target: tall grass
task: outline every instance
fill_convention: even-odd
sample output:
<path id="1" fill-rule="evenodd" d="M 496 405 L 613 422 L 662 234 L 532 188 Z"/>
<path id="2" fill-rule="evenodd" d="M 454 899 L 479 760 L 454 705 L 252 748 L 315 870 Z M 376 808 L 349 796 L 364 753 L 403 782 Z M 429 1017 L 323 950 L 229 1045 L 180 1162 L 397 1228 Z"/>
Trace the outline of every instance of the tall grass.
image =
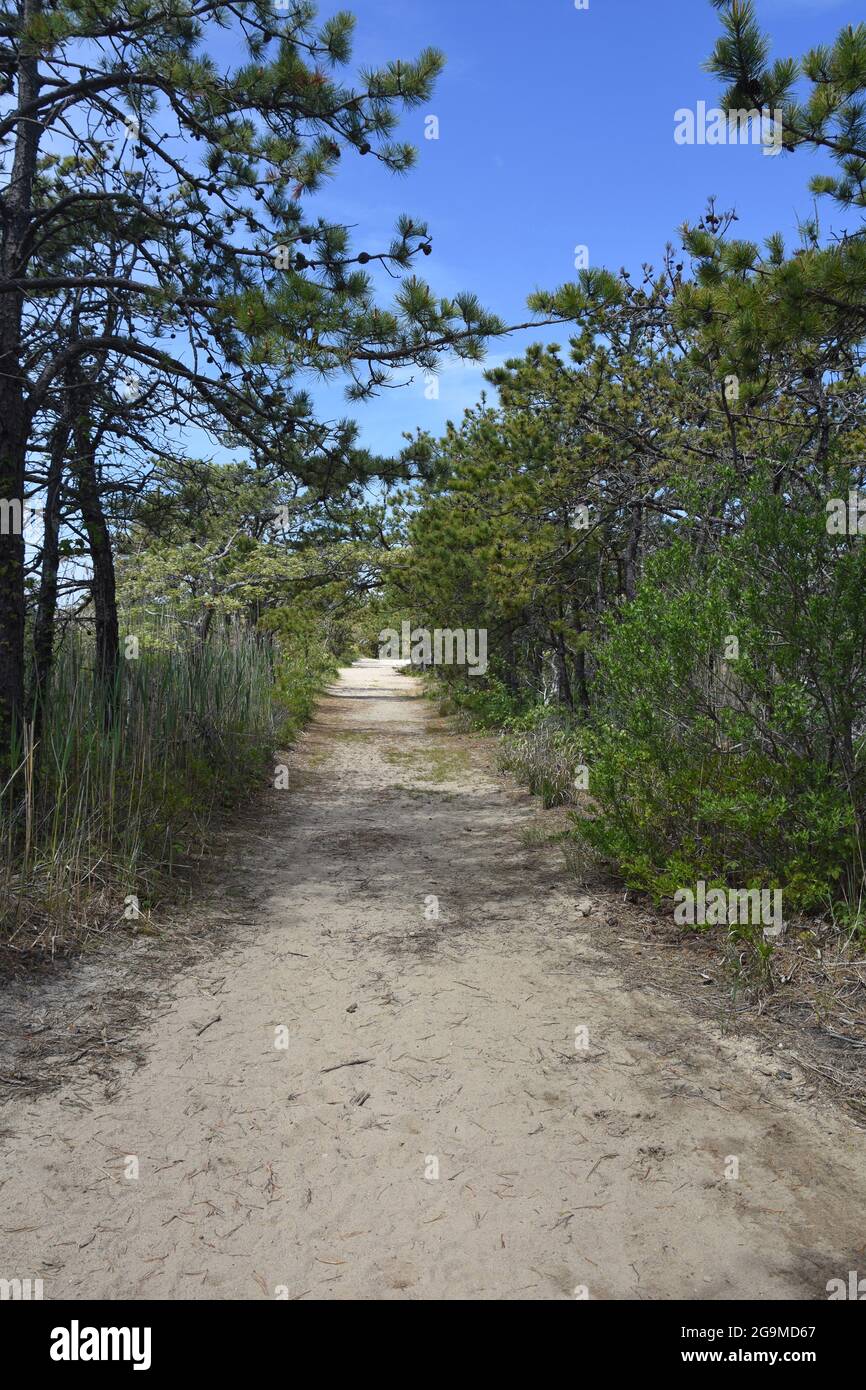
<path id="1" fill-rule="evenodd" d="M 580 799 L 576 786 L 576 774 L 584 759 L 579 731 L 556 713 L 545 714 L 530 725 L 502 735 L 498 764 L 502 769 L 510 772 L 534 794 L 539 795 L 545 808 L 573 805 Z"/>
<path id="2" fill-rule="evenodd" d="M 0 800 L 0 940 L 16 949 L 63 945 L 124 920 L 124 904 L 134 895 L 142 912 L 168 875 L 203 849 L 216 812 L 249 793 L 260 780 L 283 715 L 275 695 L 277 660 L 272 638 L 240 624 L 215 624 L 207 641 L 201 644 L 171 614 L 126 613 L 122 630 L 136 634 L 139 654 L 123 658 L 111 720 L 95 687 L 92 642 L 86 634 L 68 632 L 57 654 L 37 747 L 28 736 L 17 760 L 18 772 Z"/>

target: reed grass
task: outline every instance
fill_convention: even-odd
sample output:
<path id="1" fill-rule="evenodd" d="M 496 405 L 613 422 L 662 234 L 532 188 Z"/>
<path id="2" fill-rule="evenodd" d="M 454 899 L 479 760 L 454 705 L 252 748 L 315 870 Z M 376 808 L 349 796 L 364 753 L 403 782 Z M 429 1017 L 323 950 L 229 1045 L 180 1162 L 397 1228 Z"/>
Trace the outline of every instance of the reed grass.
<path id="1" fill-rule="evenodd" d="M 14 950 L 57 950 L 124 921 L 124 905 L 134 894 L 143 913 L 170 877 L 204 850 L 215 816 L 260 786 L 286 712 L 279 694 L 280 658 L 272 637 L 238 622 L 216 624 L 204 645 L 169 613 L 133 612 L 123 615 L 122 629 L 138 638 L 138 656 L 123 657 L 110 720 L 95 685 L 92 641 L 85 632 L 67 632 L 56 657 L 37 746 L 29 729 L 12 765 L 17 769 L 0 796 L 0 942 Z"/>

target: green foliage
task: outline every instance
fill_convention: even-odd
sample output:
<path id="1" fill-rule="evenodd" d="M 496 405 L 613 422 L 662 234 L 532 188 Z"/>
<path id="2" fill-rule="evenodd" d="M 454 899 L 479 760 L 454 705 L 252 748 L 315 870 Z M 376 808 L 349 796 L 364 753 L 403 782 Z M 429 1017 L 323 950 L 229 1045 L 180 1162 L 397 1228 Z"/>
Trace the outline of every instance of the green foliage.
<path id="1" fill-rule="evenodd" d="M 503 769 L 511 772 L 535 794 L 540 796 L 545 807 L 573 804 L 576 796 L 576 773 L 579 766 L 584 766 L 585 734 L 543 708 L 537 706 L 519 720 L 512 722 L 503 739 L 500 762 Z"/>
<path id="2" fill-rule="evenodd" d="M 279 608 L 268 613 L 261 623 L 262 629 L 274 635 L 276 644 L 275 691 L 282 714 L 276 734 L 278 744 L 282 747 L 289 746 L 308 720 L 324 684 L 336 674 L 337 662 L 324 637 L 321 622 L 314 613 L 297 606 Z"/>
<path id="3" fill-rule="evenodd" d="M 838 544 L 827 535 L 822 514 L 768 493 L 756 481 L 742 534 L 723 543 L 705 573 L 692 570 L 688 547 L 680 541 L 653 558 L 633 603 L 609 621 L 596 654 L 596 704 L 591 736 L 592 792 L 601 812 L 583 831 L 595 847 L 620 865 L 628 880 L 661 896 L 695 879 L 783 887 L 790 904 L 819 908 L 841 894 L 856 895 L 861 880 L 866 781 L 859 713 L 866 695 L 861 656 L 866 644 L 866 616 L 862 607 L 866 552 L 856 537 Z M 739 659 L 725 660 L 726 643 L 732 635 L 739 641 Z"/>
<path id="4" fill-rule="evenodd" d="M 757 375 L 761 352 L 792 337 L 839 343 L 860 343 L 866 324 L 866 251 L 862 223 L 841 237 L 832 236 L 821 245 L 815 218 L 803 224 L 803 247 L 789 259 L 781 254 L 779 237 L 768 239 L 766 256 L 749 243 L 719 241 L 714 227 L 702 233 L 686 229 L 686 246 L 703 262 L 697 282 L 709 292 L 703 296 L 686 287 L 683 308 L 689 322 L 696 323 L 707 308 L 716 309 L 717 323 L 746 374 Z M 818 45 L 801 57 L 770 61 L 770 41 L 761 30 L 752 0 L 712 0 L 721 12 L 723 31 L 706 66 L 726 84 L 721 106 L 728 111 L 756 109 L 781 113 L 782 158 L 802 148 L 817 150 L 837 166 L 837 174 L 814 174 L 809 185 L 813 193 L 830 198 L 838 209 L 862 211 L 866 206 L 866 24 L 844 26 L 832 45 Z"/>
<path id="5" fill-rule="evenodd" d="M 866 620 L 863 609 L 866 550 L 862 533 L 829 535 L 827 505 L 866 487 L 863 345 L 866 328 L 866 243 L 860 221 L 825 238 L 816 216 L 802 222 L 800 245 L 791 253 L 777 232 L 759 243 L 734 236 L 735 212 L 719 212 L 711 199 L 700 221 L 682 227 L 682 253 L 666 247 L 661 273 L 646 264 L 640 285 L 626 271 L 584 270 L 574 283 L 532 295 L 531 307 L 569 324 L 568 349 L 535 347 L 487 375 L 500 400 L 483 402 L 437 442 L 420 435 L 412 447 L 421 483 L 403 499 L 404 552 L 391 580 L 391 599 L 419 626 L 487 628 L 490 674 L 475 684 L 450 671 L 437 672 L 452 704 L 469 709 L 479 724 L 507 728 L 502 760 L 550 805 L 580 803 L 576 832 L 635 886 L 661 898 L 700 878 L 712 884 L 784 889 L 789 907 L 829 910 L 859 933 L 866 878 Z M 832 44 L 776 62 L 749 0 L 714 0 L 724 29 L 708 66 L 727 85 L 722 104 L 728 111 L 781 109 L 782 155 L 811 146 L 837 167 L 814 180 L 811 188 L 857 214 L 866 204 L 866 26 L 845 27 Z M 730 944 L 766 974 L 770 958 L 762 939 L 745 937 Z M 589 798 L 575 791 L 574 772 L 589 768 Z"/>
<path id="6" fill-rule="evenodd" d="M 92 644 L 86 636 L 68 633 L 55 663 L 39 749 L 21 749 L 27 792 L 23 803 L 5 803 L 0 828 L 5 853 L 0 886 L 0 930 L 7 941 L 22 947 L 75 942 L 77 933 L 124 924 L 124 900 L 133 893 L 144 908 L 166 889 L 168 879 L 202 853 L 221 817 L 262 785 L 278 741 L 285 747 L 308 716 L 315 694 L 334 667 L 310 626 L 283 615 L 274 622 L 275 639 L 227 616 L 214 626 L 204 643 L 176 614 L 129 609 L 123 615 L 123 631 L 138 640 L 138 656 L 123 661 L 111 724 L 106 724 L 95 686 Z M 30 776 L 38 755 L 39 776 Z"/>
<path id="7" fill-rule="evenodd" d="M 443 701 L 443 711 L 459 710 L 466 715 L 474 728 L 487 730 L 511 727 L 526 712 L 526 703 L 515 697 L 500 680 L 493 677 L 481 683 L 476 680 L 454 681 L 448 683 L 448 692 Z"/>

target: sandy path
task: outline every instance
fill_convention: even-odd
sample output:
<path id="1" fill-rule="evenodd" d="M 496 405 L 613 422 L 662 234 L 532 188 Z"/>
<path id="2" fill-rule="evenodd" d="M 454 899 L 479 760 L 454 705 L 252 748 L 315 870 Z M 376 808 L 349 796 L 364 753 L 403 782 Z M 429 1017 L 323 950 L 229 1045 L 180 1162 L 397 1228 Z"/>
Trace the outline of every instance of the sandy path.
<path id="1" fill-rule="evenodd" d="M 343 673 L 292 760 L 294 782 L 227 870 L 248 900 L 218 961 L 188 965 L 173 982 L 171 999 L 143 1036 L 146 1064 L 107 1091 L 96 1077 L 1 1111 L 0 1277 L 44 1277 L 45 1298 L 566 1298 L 583 1286 L 592 1298 L 823 1298 L 827 1279 L 865 1268 L 862 1214 L 866 1200 L 862 1132 L 827 1107 L 806 1107 L 756 1085 L 748 1044 L 724 1038 L 652 989 L 628 987 L 574 909 L 575 890 L 520 839 L 534 806 L 491 771 L 484 747 L 446 732 L 409 682 L 386 663 L 366 661 Z M 440 920 L 424 920 L 428 894 L 439 898 Z M 739 1159 L 739 1179 L 725 1178 L 729 1155 Z M 576 1048 L 575 1029 L 588 1028 L 589 1048 Z M 138 1179 L 127 1177 L 126 1155 L 138 1158 Z"/>

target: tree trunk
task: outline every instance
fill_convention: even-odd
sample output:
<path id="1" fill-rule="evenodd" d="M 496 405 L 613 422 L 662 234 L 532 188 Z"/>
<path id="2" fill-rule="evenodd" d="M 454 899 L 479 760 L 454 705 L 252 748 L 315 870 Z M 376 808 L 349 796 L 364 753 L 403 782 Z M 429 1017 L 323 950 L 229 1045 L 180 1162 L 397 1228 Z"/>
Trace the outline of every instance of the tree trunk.
<path id="1" fill-rule="evenodd" d="M 33 645 L 28 706 L 28 718 L 33 724 L 34 743 L 38 743 L 41 736 L 44 714 L 44 706 L 53 660 L 59 565 L 60 512 L 64 465 L 71 429 L 69 414 L 66 410 L 52 432 L 45 502 L 42 560 L 39 591 L 33 631 Z"/>
<path id="2" fill-rule="evenodd" d="M 23 535 L 15 533 L 10 523 L 8 534 L 0 534 L 0 778 L 9 773 L 12 747 L 19 743 L 24 706 L 24 575 L 25 552 Z M 0 499 L 18 502 L 23 507 L 25 470 L 23 441 L 20 425 L 20 392 L 16 387 L 18 367 L 10 353 L 0 353 L 0 494 Z"/>
<path id="3" fill-rule="evenodd" d="M 575 656 L 575 680 L 580 708 L 585 717 L 589 716 L 591 705 L 586 667 L 586 652 L 582 647 Z"/>
<path id="4" fill-rule="evenodd" d="M 558 704 L 570 710 L 573 710 L 573 697 L 568 670 L 566 647 L 564 636 L 551 634 L 551 639 L 553 644 L 554 658 L 554 667 L 556 687 L 556 699 Z"/>
<path id="5" fill-rule="evenodd" d="M 633 501 L 630 506 L 631 520 L 624 569 L 624 586 L 625 596 L 629 601 L 635 597 L 639 573 L 639 560 L 643 529 L 643 504 L 639 501 Z"/>
<path id="6" fill-rule="evenodd" d="M 75 426 L 77 491 L 79 507 L 87 536 L 93 570 L 91 585 L 95 619 L 96 681 L 102 699 L 106 722 L 112 723 L 120 666 L 119 624 L 117 610 L 115 571 L 110 532 L 100 498 L 97 481 L 95 452 L 83 418 L 80 413 Z"/>
<path id="7" fill-rule="evenodd" d="M 508 627 L 503 638 L 503 680 L 506 688 L 510 694 L 516 695 L 519 688 L 516 673 L 513 635 L 513 631 Z"/>
<path id="8" fill-rule="evenodd" d="M 24 713 L 24 577 L 25 551 L 23 537 L 10 531 L 8 535 L 0 535 L 0 769 L 9 769 L 10 751 L 19 737 Z M 0 296 L 0 500 L 24 504 L 26 446 L 30 423 L 21 368 L 21 330 L 24 294 L 17 290 Z M 42 127 L 36 120 L 18 121 L 10 180 L 2 199 L 0 273 L 7 279 L 26 272 L 26 239 L 29 228 L 33 186 Z M 38 57 L 22 43 L 18 67 L 17 110 L 21 110 L 39 95 Z M 21 18 L 26 26 L 42 10 L 41 0 L 25 0 Z"/>

